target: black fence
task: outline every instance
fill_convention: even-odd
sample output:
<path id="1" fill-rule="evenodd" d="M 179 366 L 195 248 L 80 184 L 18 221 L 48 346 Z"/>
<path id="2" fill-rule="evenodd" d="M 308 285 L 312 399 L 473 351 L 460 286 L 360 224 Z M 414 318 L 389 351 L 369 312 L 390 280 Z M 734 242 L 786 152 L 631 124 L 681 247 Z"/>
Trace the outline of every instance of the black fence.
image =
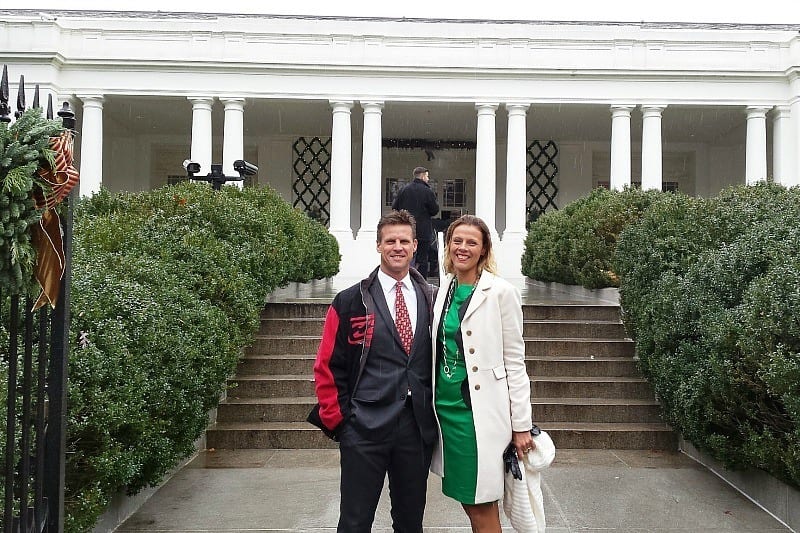
<path id="1" fill-rule="evenodd" d="M 67 376 L 72 229 L 71 201 L 66 198 L 61 224 L 65 261 L 59 296 L 54 309 L 47 305 L 33 312 L 34 299 L 16 294 L 9 288 L 0 294 L 0 323 L 4 329 L 0 346 L 0 379 L 7 381 L 0 384 L 0 392 L 5 387 L 5 398 L 0 398 L 6 405 L 5 432 L 2 445 L 2 488 L 3 496 L 2 533 L 63 532 L 64 504 Z M 0 91 L 0 122 L 11 123 L 7 70 L 4 65 Z M 26 107 L 24 77 L 20 77 L 15 116 L 19 118 Z M 58 113 L 67 129 L 74 135 L 74 115 L 66 103 Z M 46 116 L 53 119 L 52 97 L 48 96 Z M 33 107 L 39 107 L 39 85 L 34 91 Z M 0 260 L 9 262 L 13 260 L 10 254 Z M 5 208 L 0 207 L 0 221 Z"/>

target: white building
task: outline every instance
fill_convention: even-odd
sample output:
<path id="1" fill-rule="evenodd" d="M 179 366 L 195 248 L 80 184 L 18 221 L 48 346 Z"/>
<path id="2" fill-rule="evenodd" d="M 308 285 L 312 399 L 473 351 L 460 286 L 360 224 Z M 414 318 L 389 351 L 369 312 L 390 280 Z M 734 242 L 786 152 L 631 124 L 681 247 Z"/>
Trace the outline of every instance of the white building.
<path id="1" fill-rule="evenodd" d="M 301 210 L 319 210 L 343 248 L 342 275 L 359 275 L 374 259 L 375 226 L 381 213 L 388 210 L 392 191 L 409 179 L 413 166 L 428 166 L 443 211 L 483 216 L 498 234 L 502 273 L 517 276 L 528 211 L 560 207 L 602 185 L 618 188 L 636 182 L 647 188 L 672 188 L 708 197 L 728 185 L 770 179 L 792 186 L 800 183 L 800 33 L 799 25 L 611 23 L 381 19 L 335 17 L 0 10 L 0 62 L 9 65 L 14 100 L 18 75 L 24 74 L 29 92 L 35 83 L 61 101 L 69 101 L 78 116 L 81 194 L 90 194 L 103 185 L 114 191 L 151 189 L 186 176 L 181 162 L 190 157 L 208 174 L 211 163 L 221 163 L 226 175 L 234 175 L 232 161 L 243 158 L 259 166 L 258 182 L 269 184 Z"/>

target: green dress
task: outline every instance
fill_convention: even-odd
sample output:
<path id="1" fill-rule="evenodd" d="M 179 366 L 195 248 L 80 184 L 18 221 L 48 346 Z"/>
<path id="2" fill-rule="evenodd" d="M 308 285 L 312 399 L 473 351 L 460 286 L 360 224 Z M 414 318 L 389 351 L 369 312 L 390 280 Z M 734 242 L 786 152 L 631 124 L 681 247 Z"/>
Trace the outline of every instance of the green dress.
<path id="1" fill-rule="evenodd" d="M 458 285 L 453 292 L 451 302 L 443 319 L 443 328 L 439 328 L 437 346 L 445 346 L 446 354 L 439 350 L 437 357 L 437 370 L 435 406 L 442 434 L 443 461 L 444 475 L 442 481 L 442 490 L 444 494 L 462 503 L 474 505 L 477 479 L 477 443 L 472 412 L 467 406 L 463 398 L 461 390 L 462 382 L 467 379 L 464 357 L 457 349 L 455 335 L 460 326 L 458 310 L 473 291 L 473 285 Z M 449 376 L 445 368 L 446 364 L 449 368 Z"/>

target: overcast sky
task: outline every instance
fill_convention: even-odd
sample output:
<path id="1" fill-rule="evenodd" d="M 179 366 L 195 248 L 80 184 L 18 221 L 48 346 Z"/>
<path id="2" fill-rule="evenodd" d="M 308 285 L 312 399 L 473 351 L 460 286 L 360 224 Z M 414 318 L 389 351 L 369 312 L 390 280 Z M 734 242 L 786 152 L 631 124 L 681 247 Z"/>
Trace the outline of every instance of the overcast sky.
<path id="1" fill-rule="evenodd" d="M 261 0 L 112 0 L 0 0 L 0 6 L 7 8 L 46 9 L 75 9 L 202 12 L 213 13 L 260 13 L 264 14 L 428 18 L 455 18 L 509 20 L 547 20 L 647 22 L 726 22 L 768 24 L 800 24 L 800 0 L 762 0 L 746 2 L 739 0 L 557 0 L 553 1 L 515 0 L 396 0 Z"/>

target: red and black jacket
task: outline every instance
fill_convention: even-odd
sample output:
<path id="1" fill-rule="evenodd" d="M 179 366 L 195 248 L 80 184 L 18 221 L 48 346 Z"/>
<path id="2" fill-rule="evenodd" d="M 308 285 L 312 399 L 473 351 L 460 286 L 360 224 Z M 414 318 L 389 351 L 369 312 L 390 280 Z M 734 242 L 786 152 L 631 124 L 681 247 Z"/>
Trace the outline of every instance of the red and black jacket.
<path id="1" fill-rule="evenodd" d="M 369 425 L 377 414 L 391 416 L 390 412 L 370 412 L 371 406 L 360 405 L 354 395 L 363 377 L 373 344 L 376 320 L 381 328 L 378 335 L 381 340 L 381 356 L 386 360 L 394 357 L 392 340 L 383 337 L 390 328 L 382 326 L 383 322 L 390 322 L 392 333 L 394 327 L 386 309 L 377 309 L 375 298 L 383 299 L 376 268 L 367 278 L 337 294 L 328 310 L 314 367 L 315 387 L 318 404 L 307 419 L 336 441 L 344 421 L 357 416 L 363 424 Z M 406 360 L 405 354 L 392 382 L 392 377 L 381 378 L 379 382 L 370 383 L 370 372 L 366 372 L 367 381 L 362 388 L 372 390 L 382 386 L 381 396 L 389 398 L 389 402 L 403 399 L 406 387 L 412 390 L 419 389 L 414 408 L 417 415 L 417 401 L 426 403 L 420 406 L 418 419 L 424 434 L 429 424 L 427 420 L 430 407 L 425 400 L 430 394 L 430 363 L 430 327 L 435 287 L 428 284 L 416 270 L 410 269 L 412 280 L 422 294 L 422 301 L 418 301 L 418 310 L 426 315 L 419 321 L 414 346 L 421 350 L 416 356 L 419 360 L 411 360 L 406 369 L 402 368 Z M 391 387 L 403 389 L 395 394 Z M 426 326 L 421 332 L 419 323 Z"/>

